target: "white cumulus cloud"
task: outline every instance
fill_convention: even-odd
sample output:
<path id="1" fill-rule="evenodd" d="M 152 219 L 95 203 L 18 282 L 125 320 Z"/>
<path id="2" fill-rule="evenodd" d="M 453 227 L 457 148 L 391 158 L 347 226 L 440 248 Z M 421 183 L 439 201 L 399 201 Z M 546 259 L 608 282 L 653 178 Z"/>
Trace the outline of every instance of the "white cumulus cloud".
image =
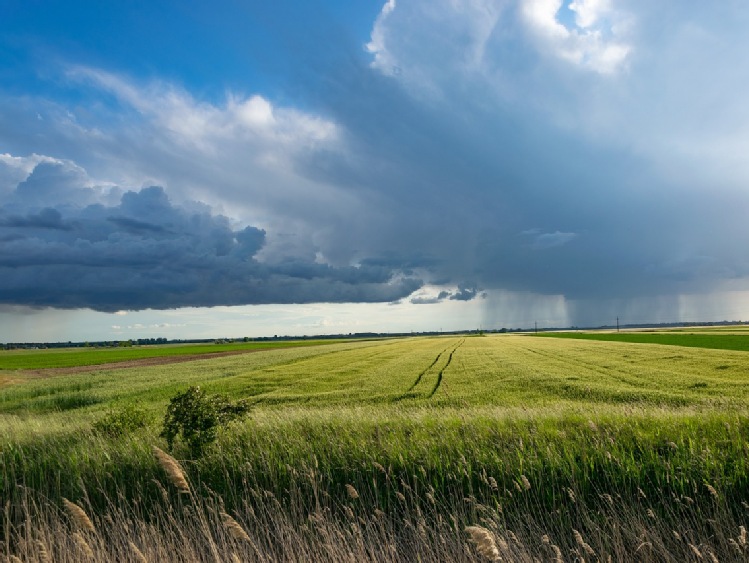
<path id="1" fill-rule="evenodd" d="M 532 35 L 537 41 L 540 48 L 553 55 L 586 69 L 605 74 L 616 72 L 623 66 L 632 48 L 625 35 L 629 18 L 626 14 L 614 10 L 609 0 L 577 0 L 565 7 L 562 0 L 522 0 L 521 14 Z M 560 21 L 559 16 L 561 10 L 568 10 L 574 12 L 575 25 L 569 27 Z"/>

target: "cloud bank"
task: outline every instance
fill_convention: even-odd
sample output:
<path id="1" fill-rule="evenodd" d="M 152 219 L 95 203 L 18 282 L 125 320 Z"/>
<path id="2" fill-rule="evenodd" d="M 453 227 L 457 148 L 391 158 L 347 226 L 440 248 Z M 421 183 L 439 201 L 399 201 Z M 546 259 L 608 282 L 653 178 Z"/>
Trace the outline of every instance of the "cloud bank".
<path id="1" fill-rule="evenodd" d="M 224 99 L 204 99 L 168 81 L 138 79 L 96 67 L 68 66 L 60 79 L 67 97 L 1 95 L 0 141 L 8 154 L 0 156 L 0 237 L 1 301 L 13 304 L 107 310 L 248 303 L 409 301 L 424 304 L 488 296 L 485 307 L 508 307 L 507 295 L 524 294 L 523 306 L 532 311 L 534 297 L 556 311 L 564 301 L 572 324 L 627 308 L 627 303 L 656 303 L 676 313 L 680 296 L 748 288 L 749 199 L 749 112 L 742 93 L 749 87 L 749 67 L 743 62 L 749 8 L 734 2 L 717 5 L 688 1 L 677 5 L 609 0 L 387 1 L 373 24 L 369 38 L 355 45 L 334 35 L 324 47 L 312 39 L 294 45 L 301 61 L 285 82 L 292 94 L 282 102 L 259 93 L 228 92 Z M 427 284 L 436 291 L 412 293 Z"/>
<path id="2" fill-rule="evenodd" d="M 88 308 L 109 312 L 155 308 L 273 303 L 344 302 L 378 302 L 395 300 L 409 295 L 422 284 L 417 278 L 386 267 L 365 264 L 354 267 L 337 267 L 293 257 L 278 257 L 272 264 L 256 259 L 266 240 L 266 231 L 248 225 L 236 231 L 228 217 L 215 214 L 204 204 L 174 205 L 160 186 L 122 192 L 116 188 L 87 187 L 85 172 L 70 162 L 42 159 L 8 197 L 0 212 L 0 303 L 59 308 Z M 16 165 L 26 165 L 22 158 Z"/>

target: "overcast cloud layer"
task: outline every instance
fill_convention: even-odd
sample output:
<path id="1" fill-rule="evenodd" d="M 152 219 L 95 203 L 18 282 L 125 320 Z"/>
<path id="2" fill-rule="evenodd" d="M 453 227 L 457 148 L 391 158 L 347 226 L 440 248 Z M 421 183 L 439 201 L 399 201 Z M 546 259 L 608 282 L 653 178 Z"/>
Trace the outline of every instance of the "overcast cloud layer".
<path id="1" fill-rule="evenodd" d="M 403 299 L 427 307 L 439 302 L 484 299 L 487 307 L 508 307 L 500 295 L 516 292 L 564 307 L 570 324 L 583 324 L 636 303 L 676 310 L 680 296 L 746 289 L 749 276 L 749 138 L 748 4 L 734 1 L 661 3 L 611 0 L 423 1 L 389 0 L 372 23 L 369 38 L 327 31 L 323 42 L 313 31 L 288 46 L 284 96 L 229 88 L 223 96 L 203 96 L 175 79 L 139 76 L 70 59 L 37 80 L 51 87 L 28 93 L 0 89 L 0 241 L 0 303 L 107 311 L 266 303 L 387 302 Z"/>

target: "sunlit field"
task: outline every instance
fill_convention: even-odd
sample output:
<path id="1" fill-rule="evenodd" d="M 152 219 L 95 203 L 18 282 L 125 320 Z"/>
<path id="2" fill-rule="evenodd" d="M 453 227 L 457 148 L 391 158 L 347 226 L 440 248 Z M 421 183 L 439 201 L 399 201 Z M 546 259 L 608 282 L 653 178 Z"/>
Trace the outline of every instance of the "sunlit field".
<path id="1" fill-rule="evenodd" d="M 88 371 L 79 374 L 1 369 L 0 374 L 0 497 L 5 500 L 1 556 L 23 560 L 218 561 L 322 560 L 327 561 L 538 561 L 681 561 L 745 561 L 749 487 L 749 357 L 743 349 L 697 348 L 688 335 L 672 332 L 667 344 L 511 335 L 443 337 L 341 343 L 263 351 L 162 365 Z M 227 426 L 201 456 L 194 459 L 179 441 L 171 451 L 159 435 L 168 399 L 191 385 L 252 404 L 248 417 Z M 137 413 L 136 424 L 112 433 L 100 422 L 117 413 Z M 707 335 L 715 341 L 743 336 L 716 331 Z M 159 459 L 152 446 L 168 452 L 179 464 Z"/>
<path id="2" fill-rule="evenodd" d="M 203 344 L 113 347 L 92 347 L 57 349 L 27 349 L 7 350 L 0 353 L 0 370 L 37 369 L 98 365 L 120 362 L 160 358 L 178 358 L 187 356 L 212 355 L 247 352 L 282 348 L 330 344 L 330 340 L 325 341 L 317 340 L 289 341 L 272 341 L 216 343 Z"/>

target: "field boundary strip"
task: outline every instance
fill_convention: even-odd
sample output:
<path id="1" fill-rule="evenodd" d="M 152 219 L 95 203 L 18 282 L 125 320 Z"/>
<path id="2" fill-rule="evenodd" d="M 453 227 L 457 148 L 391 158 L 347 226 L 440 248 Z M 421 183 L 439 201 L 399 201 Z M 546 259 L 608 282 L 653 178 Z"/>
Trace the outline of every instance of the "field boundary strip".
<path id="1" fill-rule="evenodd" d="M 749 335 L 741 334 L 720 334 L 665 332 L 622 332 L 618 333 L 572 332 L 547 332 L 533 335 L 535 337 L 595 341 L 616 342 L 638 344 L 649 344 L 711 349 L 728 350 L 744 352 L 749 352 Z"/>
<path id="2" fill-rule="evenodd" d="M 301 340 L 266 343 L 245 343 L 229 345 L 198 345 L 188 344 L 183 346 L 143 347 L 104 349 L 97 348 L 87 349 L 37 350 L 33 351 L 21 350 L 0 351 L 0 370 L 15 371 L 50 370 L 72 368 L 78 369 L 89 366 L 95 367 L 121 364 L 126 368 L 128 364 L 141 365 L 136 362 L 151 360 L 157 362 L 162 358 L 180 358 L 173 361 L 190 361 L 203 357 L 207 358 L 260 351 L 305 347 L 314 347 L 340 343 L 342 340 Z"/>

